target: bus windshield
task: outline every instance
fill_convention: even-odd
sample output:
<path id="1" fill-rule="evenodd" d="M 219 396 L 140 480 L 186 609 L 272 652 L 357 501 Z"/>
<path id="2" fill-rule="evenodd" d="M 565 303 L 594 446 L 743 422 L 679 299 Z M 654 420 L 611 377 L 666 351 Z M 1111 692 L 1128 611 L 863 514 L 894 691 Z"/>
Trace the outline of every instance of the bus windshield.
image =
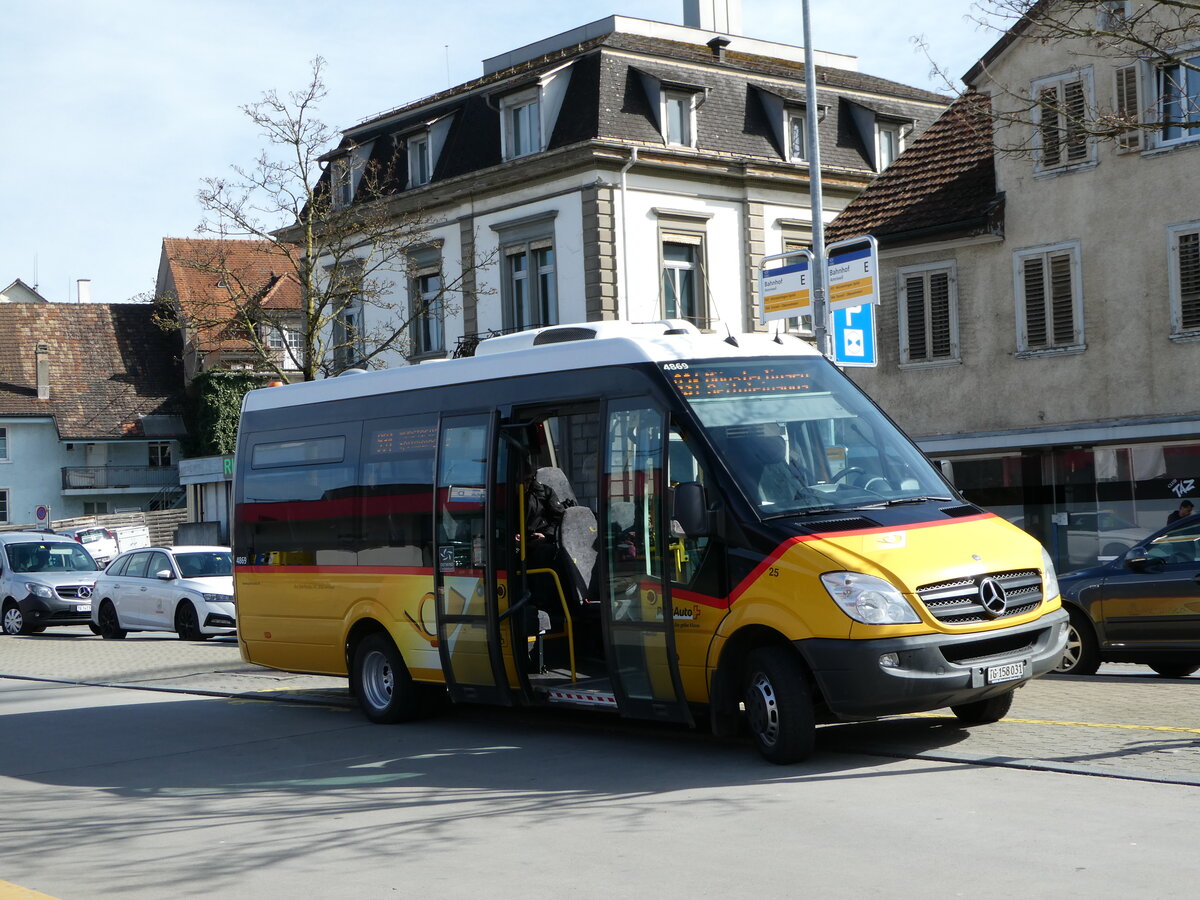
<path id="1" fill-rule="evenodd" d="M 764 516 L 799 515 L 824 511 L 917 502 L 927 499 L 951 500 L 951 491 L 927 460 L 857 388 L 818 356 L 750 361 L 666 363 L 663 371 L 698 417 L 744 493 Z"/>

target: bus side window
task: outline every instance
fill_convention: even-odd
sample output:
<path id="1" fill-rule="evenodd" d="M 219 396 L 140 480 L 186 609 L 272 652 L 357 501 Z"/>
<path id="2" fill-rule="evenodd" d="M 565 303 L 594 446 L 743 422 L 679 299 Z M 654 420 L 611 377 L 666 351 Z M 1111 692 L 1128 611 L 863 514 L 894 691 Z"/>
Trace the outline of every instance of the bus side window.
<path id="1" fill-rule="evenodd" d="M 673 520 L 669 546 L 671 561 L 671 577 L 674 582 L 685 584 L 690 582 L 698 570 L 703 554 L 709 543 L 709 536 L 691 536 L 684 533 Z M 672 427 L 669 438 L 668 451 L 668 477 L 672 490 L 678 484 L 688 482 L 698 483 L 708 491 L 711 484 L 702 465 L 679 432 Z"/>
<path id="2" fill-rule="evenodd" d="M 361 481 L 363 494 L 361 507 L 362 545 L 359 556 L 359 564 L 427 568 L 433 567 L 433 481 L 437 431 L 437 419 L 433 414 L 367 422 L 365 427 Z"/>

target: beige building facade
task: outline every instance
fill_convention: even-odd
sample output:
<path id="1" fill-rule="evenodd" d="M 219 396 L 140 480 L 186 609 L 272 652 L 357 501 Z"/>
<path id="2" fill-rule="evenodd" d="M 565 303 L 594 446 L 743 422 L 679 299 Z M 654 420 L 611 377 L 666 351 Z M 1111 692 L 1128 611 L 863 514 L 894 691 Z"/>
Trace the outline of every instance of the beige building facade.
<path id="1" fill-rule="evenodd" d="M 1094 563 L 1164 525 L 1169 512 L 1200 491 L 1200 205 L 1195 186 L 1200 175 L 1200 79 L 1185 66 L 1139 59 L 1129 51 L 1098 49 L 1094 39 L 1041 42 L 1035 22 L 1008 33 L 965 77 L 971 90 L 834 223 L 833 237 L 867 230 L 881 243 L 880 366 L 853 376 L 933 456 L 951 459 L 956 484 L 972 500 L 1019 522 L 1047 545 L 1064 570 Z M 1097 3 L 1091 16 L 1153 13 L 1145 3 Z M 1182 60 L 1200 59 L 1200 33 L 1174 49 Z"/>

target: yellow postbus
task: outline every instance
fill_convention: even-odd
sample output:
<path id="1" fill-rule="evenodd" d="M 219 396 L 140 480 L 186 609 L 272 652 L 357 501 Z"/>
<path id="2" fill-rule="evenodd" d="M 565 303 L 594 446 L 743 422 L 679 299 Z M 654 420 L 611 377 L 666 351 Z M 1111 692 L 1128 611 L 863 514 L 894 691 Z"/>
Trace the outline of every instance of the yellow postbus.
<path id="1" fill-rule="evenodd" d="M 812 751 L 817 723 L 855 720 L 948 707 L 964 723 L 994 722 L 1008 712 L 1014 690 L 1061 660 L 1067 630 L 1052 563 L 1037 542 L 1007 522 L 963 500 L 887 417 L 831 363 L 795 337 L 705 335 L 684 322 L 612 322 L 553 327 L 483 340 L 475 357 L 252 391 L 244 400 L 236 458 L 233 542 L 241 653 L 246 661 L 288 671 L 344 675 L 368 719 L 392 723 L 426 715 L 443 701 L 587 707 L 624 716 L 693 724 L 702 716 L 722 735 L 747 725 L 759 751 L 773 763 L 795 762 Z"/>

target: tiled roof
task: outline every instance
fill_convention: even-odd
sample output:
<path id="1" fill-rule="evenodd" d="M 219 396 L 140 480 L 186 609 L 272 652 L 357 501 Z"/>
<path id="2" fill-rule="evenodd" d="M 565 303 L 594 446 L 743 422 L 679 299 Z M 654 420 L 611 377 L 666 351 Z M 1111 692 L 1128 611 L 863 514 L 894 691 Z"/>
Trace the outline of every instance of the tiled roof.
<path id="1" fill-rule="evenodd" d="M 54 416 L 62 440 L 146 439 L 141 416 L 183 416 L 179 335 L 162 330 L 153 320 L 154 306 L 147 304 L 99 304 L 22 303 L 0 305 L 0 417 Z M 37 398 L 36 349 L 39 342 L 48 346 L 49 400 Z"/>
<path id="2" fill-rule="evenodd" d="M 870 233 L 884 244 L 915 238 L 937 230 L 971 232 L 992 226 L 991 218 L 1000 211 L 996 188 L 989 100 L 985 95 L 968 91 L 906 149 L 903 154 L 841 212 L 825 232 L 830 241 Z"/>
<path id="3" fill-rule="evenodd" d="M 159 293 L 173 293 L 185 320 L 195 328 L 194 340 L 201 353 L 248 351 L 250 346 L 231 324 L 235 308 L 229 287 L 222 286 L 223 281 L 237 291 L 240 284 L 250 299 L 257 301 L 265 309 L 275 310 L 300 309 L 301 291 L 292 263 L 280 249 L 270 242 L 257 240 L 224 240 L 164 238 L 163 243 L 163 261 L 171 280 L 164 284 L 160 273 Z M 226 271 L 232 274 L 225 279 L 220 273 Z"/>

